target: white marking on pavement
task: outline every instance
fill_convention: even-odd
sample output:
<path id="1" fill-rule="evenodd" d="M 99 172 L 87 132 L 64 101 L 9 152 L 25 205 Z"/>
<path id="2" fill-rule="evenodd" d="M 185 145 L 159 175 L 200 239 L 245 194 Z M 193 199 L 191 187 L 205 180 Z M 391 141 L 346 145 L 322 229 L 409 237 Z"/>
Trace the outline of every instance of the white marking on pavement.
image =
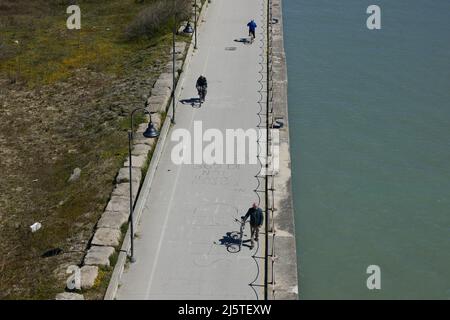
<path id="1" fill-rule="evenodd" d="M 177 181 L 178 181 L 182 166 L 180 165 L 178 166 L 177 167 L 177 174 L 174 182 L 168 207 L 167 206 L 166 216 L 164 221 L 162 234 L 161 234 L 158 245 L 157 250 L 153 264 L 151 275 L 149 281 L 148 288 L 147 286 L 146 295 L 146 296 L 148 300 L 151 288 L 151 287 L 156 269 L 156 265 L 159 258 L 160 253 L 162 244 L 167 227 L 167 224 L 173 203 L 173 199 L 175 194 L 175 192 L 177 185 Z M 192 128 L 194 115 L 194 112 L 192 112 L 190 130 L 191 132 Z"/>
<path id="2" fill-rule="evenodd" d="M 146 292 L 146 298 L 148 299 L 156 268 L 157 261 L 158 261 L 161 249 L 162 244 L 167 227 L 168 220 L 171 210 L 175 193 L 174 191 L 175 191 L 177 184 L 178 179 L 181 171 L 181 166 L 178 166 L 177 174 L 175 179 L 174 186 L 166 213 L 166 215 L 163 226 L 163 230 L 161 235 L 160 237 L 154 262 L 153 263 L 151 275 L 150 277 L 148 286 Z"/>

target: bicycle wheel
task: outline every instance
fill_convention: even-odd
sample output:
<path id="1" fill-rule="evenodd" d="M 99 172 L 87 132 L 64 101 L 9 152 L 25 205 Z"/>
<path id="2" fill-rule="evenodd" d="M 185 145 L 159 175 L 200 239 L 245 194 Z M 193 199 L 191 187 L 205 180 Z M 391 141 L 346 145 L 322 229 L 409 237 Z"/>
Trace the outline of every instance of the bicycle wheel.
<path id="1" fill-rule="evenodd" d="M 229 251 L 231 253 L 236 253 L 240 251 L 241 250 L 242 238 L 241 234 L 237 232 L 234 232 L 229 236 L 234 240 L 228 244 L 227 247 L 227 251 Z"/>

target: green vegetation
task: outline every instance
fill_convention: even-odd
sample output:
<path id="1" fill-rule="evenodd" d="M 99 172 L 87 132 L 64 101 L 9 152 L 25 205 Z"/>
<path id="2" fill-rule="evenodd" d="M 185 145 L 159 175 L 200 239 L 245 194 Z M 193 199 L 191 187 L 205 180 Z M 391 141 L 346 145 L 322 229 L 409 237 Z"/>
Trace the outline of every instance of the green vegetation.
<path id="1" fill-rule="evenodd" d="M 119 1 L 115 0 L 105 1 L 78 1 L 82 16 L 82 30 L 67 30 L 66 25 L 67 16 L 66 9 L 71 1 L 33 1 L 31 5 L 27 0 L 7 0 L 1 5 L 0 16 L 2 52 L 0 56 L 0 73 L 8 76 L 11 81 L 24 80 L 30 85 L 49 84 L 69 78 L 76 69 L 83 68 L 120 75 L 130 67 L 149 64 L 155 61 L 156 55 L 135 55 L 138 51 L 159 45 L 161 40 L 171 40 L 166 36 L 171 30 L 173 11 L 171 2 L 151 0 L 136 2 L 132 0 Z M 185 18 L 186 5 L 189 1 L 177 0 L 176 11 L 181 18 Z"/>

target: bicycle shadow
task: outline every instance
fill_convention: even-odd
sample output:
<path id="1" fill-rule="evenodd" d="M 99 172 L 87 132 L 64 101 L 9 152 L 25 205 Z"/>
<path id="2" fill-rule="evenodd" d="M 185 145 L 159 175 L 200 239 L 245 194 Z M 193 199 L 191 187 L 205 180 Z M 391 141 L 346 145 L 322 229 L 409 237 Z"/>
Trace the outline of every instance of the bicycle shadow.
<path id="1" fill-rule="evenodd" d="M 233 232 L 228 232 L 221 238 L 223 239 L 219 239 L 219 245 L 221 245 L 225 246 L 228 252 L 232 253 L 236 253 L 240 251 L 242 246 L 246 247 L 251 248 L 251 246 L 247 244 L 250 240 L 251 239 L 243 240 L 241 242 L 240 236 L 240 232 L 238 231 L 231 231 Z M 243 234 L 244 238 L 245 234 Z"/>
<path id="2" fill-rule="evenodd" d="M 191 105 L 191 107 L 196 108 L 200 108 L 202 104 L 200 98 L 196 97 L 195 98 L 183 99 L 179 101 L 181 104 L 186 105 Z"/>

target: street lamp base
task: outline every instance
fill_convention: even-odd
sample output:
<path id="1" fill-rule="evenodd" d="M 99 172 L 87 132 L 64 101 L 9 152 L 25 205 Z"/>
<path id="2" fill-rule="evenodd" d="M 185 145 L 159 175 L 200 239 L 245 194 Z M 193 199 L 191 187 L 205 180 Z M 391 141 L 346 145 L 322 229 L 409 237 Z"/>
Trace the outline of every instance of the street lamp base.
<path id="1" fill-rule="evenodd" d="M 135 263 L 136 262 L 136 258 L 134 257 L 130 257 L 129 259 L 131 263 Z"/>

